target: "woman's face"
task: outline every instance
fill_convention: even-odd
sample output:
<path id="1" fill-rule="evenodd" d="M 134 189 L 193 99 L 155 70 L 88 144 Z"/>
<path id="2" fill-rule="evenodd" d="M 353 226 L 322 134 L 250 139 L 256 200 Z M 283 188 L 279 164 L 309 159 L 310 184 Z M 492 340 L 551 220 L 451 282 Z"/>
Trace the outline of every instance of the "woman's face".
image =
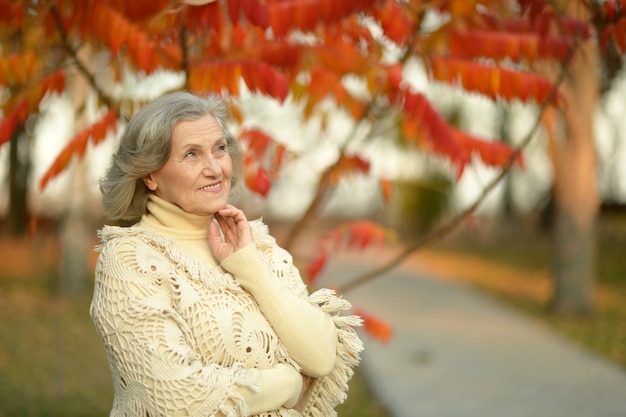
<path id="1" fill-rule="evenodd" d="M 161 198 L 180 207 L 187 212 L 199 215 L 211 215 L 226 205 L 230 193 L 232 172 L 232 161 L 228 152 L 227 141 L 221 128 L 214 117 L 210 115 L 206 115 L 196 120 L 179 122 L 174 128 L 172 135 L 172 149 L 168 160 L 162 168 L 146 177 L 144 182 L 148 188 Z"/>

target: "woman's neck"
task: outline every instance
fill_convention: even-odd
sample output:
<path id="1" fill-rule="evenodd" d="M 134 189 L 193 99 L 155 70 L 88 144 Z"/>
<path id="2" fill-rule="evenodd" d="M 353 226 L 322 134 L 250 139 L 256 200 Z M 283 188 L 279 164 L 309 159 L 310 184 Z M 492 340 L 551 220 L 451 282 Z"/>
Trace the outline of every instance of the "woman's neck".
<path id="1" fill-rule="evenodd" d="M 209 216 L 201 216 L 187 212 L 178 206 L 167 201 L 151 193 L 147 205 L 147 211 L 141 219 L 137 226 L 150 228 L 160 233 L 174 238 L 179 248 L 184 252 L 202 261 L 213 265 L 217 265 L 212 255 L 208 241 L 208 226 L 213 217 Z"/>

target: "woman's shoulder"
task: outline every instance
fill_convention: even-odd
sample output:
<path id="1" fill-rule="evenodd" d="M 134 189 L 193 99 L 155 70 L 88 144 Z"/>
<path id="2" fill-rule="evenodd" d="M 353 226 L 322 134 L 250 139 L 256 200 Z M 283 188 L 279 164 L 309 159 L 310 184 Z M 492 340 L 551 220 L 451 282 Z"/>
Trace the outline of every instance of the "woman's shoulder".
<path id="1" fill-rule="evenodd" d="M 141 272 L 142 276 L 159 276 L 172 273 L 173 267 L 171 260 L 172 243 L 169 238 L 147 228 L 135 227 L 104 226 L 98 233 L 101 242 L 95 249 L 99 254 L 98 258 L 97 271 L 136 271 Z"/>
<path id="2" fill-rule="evenodd" d="M 105 225 L 97 232 L 100 243 L 99 248 L 105 247 L 111 245 L 115 245 L 123 243 L 134 245 L 147 244 L 154 244 L 165 245 L 169 244 L 171 239 L 151 229 L 135 225 L 131 226 L 117 226 Z"/>

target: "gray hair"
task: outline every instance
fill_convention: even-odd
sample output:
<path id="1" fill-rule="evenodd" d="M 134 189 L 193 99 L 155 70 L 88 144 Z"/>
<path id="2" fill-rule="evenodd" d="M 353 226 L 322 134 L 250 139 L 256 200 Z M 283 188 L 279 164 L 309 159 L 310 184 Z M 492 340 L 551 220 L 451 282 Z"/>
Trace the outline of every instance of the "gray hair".
<path id="1" fill-rule="evenodd" d="M 241 149 L 227 126 L 228 109 L 221 97 L 213 93 L 200 97 L 188 92 L 179 91 L 160 96 L 145 106 L 132 118 L 121 137 L 118 148 L 112 157 L 110 166 L 105 175 L 100 181 L 100 188 L 103 198 L 104 217 L 110 222 L 120 224 L 131 224 L 139 220 L 145 212 L 150 191 L 143 181 L 145 177 L 163 167 L 169 158 L 171 150 L 173 129 L 179 122 L 198 119 L 208 114 L 214 117 L 223 131 L 233 166 L 232 186 L 234 187 L 243 172 L 243 158 Z"/>

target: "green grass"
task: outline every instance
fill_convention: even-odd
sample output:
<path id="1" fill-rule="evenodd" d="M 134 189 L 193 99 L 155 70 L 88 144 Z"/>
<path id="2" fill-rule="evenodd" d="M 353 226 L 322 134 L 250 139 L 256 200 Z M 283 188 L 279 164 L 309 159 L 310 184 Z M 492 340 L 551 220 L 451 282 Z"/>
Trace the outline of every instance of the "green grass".
<path id="1" fill-rule="evenodd" d="M 65 300 L 45 295 L 46 284 L 34 285 L 35 279 L 21 280 L 28 289 L 20 288 L 20 280 L 0 278 L 0 417 L 87 417 L 108 416 L 113 398 L 112 383 L 104 351 L 88 315 L 89 300 Z M 385 409 L 369 389 L 366 381 L 358 371 L 350 383 L 348 400 L 338 408 L 341 417 L 388 417 Z"/>
<path id="2" fill-rule="evenodd" d="M 109 413 L 112 400 L 112 386 L 104 353 L 88 315 L 86 302 L 71 302 L 49 298 L 16 296 L 14 292 L 11 297 L 2 297 L 4 302 L 9 301 L 13 308 L 2 319 L 0 330 L 0 380 L 2 384 L 0 391 L 0 416 L 44 417 L 49 416 L 105 416 Z"/>
<path id="3" fill-rule="evenodd" d="M 76 299 L 65 299 L 51 295 L 57 286 L 55 276 L 60 255 L 56 237 L 45 235 L 34 239 L 0 240 L 0 417 L 89 417 L 108 416 L 113 401 L 113 387 L 105 353 L 88 314 L 90 298 Z M 341 417 L 389 417 L 384 408 L 369 388 L 366 381 L 358 370 L 351 381 L 347 401 L 339 407 Z"/>

